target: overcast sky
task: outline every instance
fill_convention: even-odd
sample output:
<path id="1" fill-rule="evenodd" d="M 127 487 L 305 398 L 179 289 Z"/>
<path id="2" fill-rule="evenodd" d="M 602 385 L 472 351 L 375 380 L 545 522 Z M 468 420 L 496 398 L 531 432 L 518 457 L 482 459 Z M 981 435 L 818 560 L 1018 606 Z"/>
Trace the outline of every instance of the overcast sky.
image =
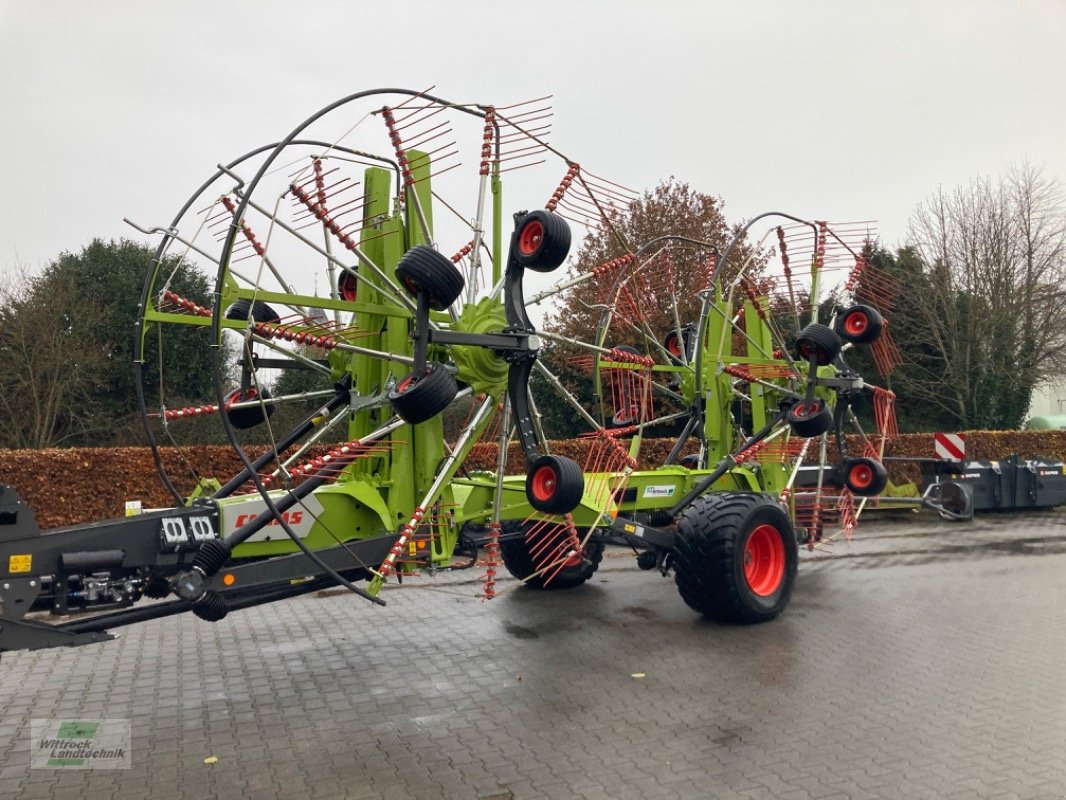
<path id="1" fill-rule="evenodd" d="M 213 165 L 289 132 L 310 113 L 345 94 L 381 86 L 427 88 L 448 99 L 501 104 L 552 93 L 556 112 L 553 144 L 597 172 L 640 190 L 672 174 L 724 199 L 731 222 L 771 209 L 838 221 L 876 219 L 886 244 L 901 243 L 911 211 L 939 185 L 952 187 L 978 175 L 995 176 L 1023 158 L 1043 167 L 1048 176 L 1066 182 L 1066 1 L 932 2 L 669 0 L 490 2 L 486 0 L 296 2 L 157 2 L 105 0 L 0 0 L 0 176 L 0 270 L 37 269 L 64 250 L 78 250 L 94 237 L 139 237 L 121 218 L 164 224 Z"/>

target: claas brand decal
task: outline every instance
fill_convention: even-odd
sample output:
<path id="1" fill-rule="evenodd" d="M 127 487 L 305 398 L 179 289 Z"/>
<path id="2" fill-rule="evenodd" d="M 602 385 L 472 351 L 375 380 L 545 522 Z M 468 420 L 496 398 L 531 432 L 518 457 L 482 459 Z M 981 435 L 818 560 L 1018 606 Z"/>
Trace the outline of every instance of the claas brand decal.
<path id="1" fill-rule="evenodd" d="M 271 517 L 264 501 L 258 497 L 239 504 L 227 506 L 224 514 L 222 535 L 226 536 L 252 521 L 261 514 Z M 318 499 L 311 496 L 299 506 L 281 513 L 281 519 L 301 538 L 307 537 L 323 509 Z M 250 537 L 247 541 L 268 541 L 286 537 L 278 519 L 272 517 L 270 522 Z"/>

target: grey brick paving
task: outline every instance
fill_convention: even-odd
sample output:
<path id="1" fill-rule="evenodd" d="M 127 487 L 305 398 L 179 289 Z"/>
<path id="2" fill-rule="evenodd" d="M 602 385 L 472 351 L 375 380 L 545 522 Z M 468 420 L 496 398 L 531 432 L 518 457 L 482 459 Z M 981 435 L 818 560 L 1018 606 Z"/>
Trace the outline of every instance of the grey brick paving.
<path id="1" fill-rule="evenodd" d="M 216 625 L 179 617 L 127 628 L 116 642 L 76 649 L 4 654 L 0 674 L 0 800 L 11 798 L 395 798 L 533 799 L 768 798 L 1066 798 L 1066 512 L 986 518 L 962 526 L 923 518 L 866 524 L 851 543 L 803 555 L 796 595 L 786 615 L 767 625 L 736 629 L 702 621 L 687 610 L 668 580 L 635 569 L 630 558 L 609 559 L 590 585 L 569 592 L 506 591 L 496 602 L 481 603 L 470 572 L 387 588 L 388 608 L 375 608 L 342 592 L 330 592 L 236 613 Z M 134 734 L 133 769 L 111 773 L 28 770 L 29 721 L 32 716 L 130 717 Z"/>

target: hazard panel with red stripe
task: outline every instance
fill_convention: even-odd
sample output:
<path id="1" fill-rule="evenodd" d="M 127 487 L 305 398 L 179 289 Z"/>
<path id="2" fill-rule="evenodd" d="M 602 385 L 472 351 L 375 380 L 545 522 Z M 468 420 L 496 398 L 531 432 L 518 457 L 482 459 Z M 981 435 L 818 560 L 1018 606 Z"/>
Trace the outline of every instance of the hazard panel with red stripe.
<path id="1" fill-rule="evenodd" d="M 956 433 L 935 433 L 934 438 L 935 452 L 936 458 L 946 460 L 963 460 L 965 456 L 965 435 Z"/>

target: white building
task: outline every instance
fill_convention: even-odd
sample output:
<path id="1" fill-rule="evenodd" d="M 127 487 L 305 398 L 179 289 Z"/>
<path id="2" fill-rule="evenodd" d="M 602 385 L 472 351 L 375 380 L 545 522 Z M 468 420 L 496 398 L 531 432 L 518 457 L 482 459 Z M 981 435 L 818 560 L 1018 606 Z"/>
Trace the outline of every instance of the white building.
<path id="1" fill-rule="evenodd" d="M 1066 416 L 1066 382 L 1060 380 L 1038 385 L 1033 392 L 1030 408 L 1026 420 L 1035 417 Z"/>

